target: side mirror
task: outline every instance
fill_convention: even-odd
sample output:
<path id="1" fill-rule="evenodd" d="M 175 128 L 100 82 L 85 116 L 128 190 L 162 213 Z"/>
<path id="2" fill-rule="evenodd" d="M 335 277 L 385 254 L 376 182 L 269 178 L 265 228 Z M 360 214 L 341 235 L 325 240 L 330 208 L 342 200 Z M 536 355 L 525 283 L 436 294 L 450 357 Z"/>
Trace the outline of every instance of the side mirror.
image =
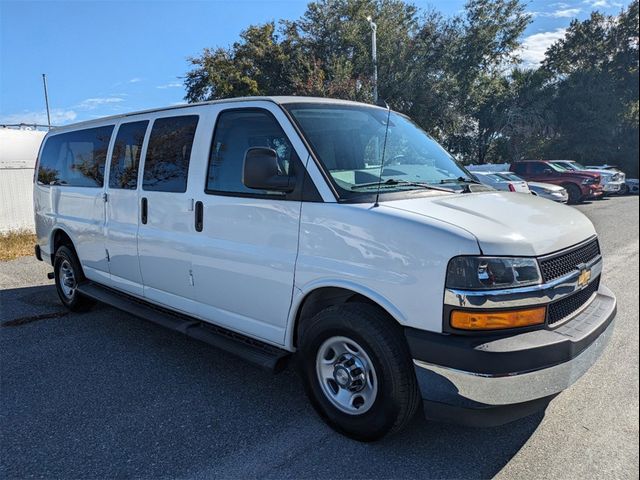
<path id="1" fill-rule="evenodd" d="M 242 181 L 245 186 L 252 189 L 286 192 L 292 192 L 296 181 L 292 177 L 279 174 L 278 160 L 276 151 L 270 148 L 262 147 L 252 147 L 247 150 L 244 157 Z"/>
<path id="2" fill-rule="evenodd" d="M 553 170 L 548 168 L 545 168 L 543 172 L 545 175 L 549 175 L 553 174 Z"/>

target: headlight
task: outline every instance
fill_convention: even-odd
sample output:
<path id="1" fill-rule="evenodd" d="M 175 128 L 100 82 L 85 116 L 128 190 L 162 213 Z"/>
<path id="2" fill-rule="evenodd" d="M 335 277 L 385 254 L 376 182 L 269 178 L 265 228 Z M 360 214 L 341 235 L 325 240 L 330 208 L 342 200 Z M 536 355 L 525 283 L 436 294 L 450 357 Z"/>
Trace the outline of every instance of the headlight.
<path id="1" fill-rule="evenodd" d="M 582 184 L 587 185 L 589 185 L 599 183 L 599 179 L 591 178 L 585 178 L 582 182 Z"/>
<path id="2" fill-rule="evenodd" d="M 465 256 L 453 258 L 449 263 L 447 273 L 446 284 L 447 288 L 468 290 L 509 288 L 534 285 L 542 283 L 537 260 L 530 258 L 475 257 Z"/>

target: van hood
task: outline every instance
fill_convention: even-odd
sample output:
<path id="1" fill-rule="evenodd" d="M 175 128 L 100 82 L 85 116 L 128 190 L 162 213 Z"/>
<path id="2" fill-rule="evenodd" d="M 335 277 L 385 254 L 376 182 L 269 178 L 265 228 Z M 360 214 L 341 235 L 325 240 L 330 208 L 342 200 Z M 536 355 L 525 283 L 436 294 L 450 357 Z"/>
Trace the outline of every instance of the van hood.
<path id="1" fill-rule="evenodd" d="M 402 210 L 459 227 L 475 236 L 483 254 L 488 255 L 539 256 L 560 250 L 582 242 L 596 233 L 592 223 L 584 215 L 574 208 L 527 194 L 504 192 L 450 194 L 391 201 L 381 203 L 385 207 Z"/>

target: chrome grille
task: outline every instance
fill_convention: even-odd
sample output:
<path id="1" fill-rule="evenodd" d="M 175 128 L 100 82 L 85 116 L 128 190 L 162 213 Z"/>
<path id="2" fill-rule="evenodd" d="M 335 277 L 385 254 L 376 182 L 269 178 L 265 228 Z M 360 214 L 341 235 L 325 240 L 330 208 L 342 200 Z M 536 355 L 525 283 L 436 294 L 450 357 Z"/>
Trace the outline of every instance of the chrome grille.
<path id="1" fill-rule="evenodd" d="M 550 304 L 548 305 L 547 322 L 549 326 L 559 322 L 568 317 L 579 309 L 591 299 L 592 295 L 598 291 L 600 281 L 600 277 L 598 277 L 590 284 L 582 290 Z"/>
<path id="2" fill-rule="evenodd" d="M 542 257 L 539 261 L 540 268 L 544 281 L 547 282 L 559 278 L 568 274 L 575 269 L 581 264 L 590 262 L 600 254 L 599 241 L 595 239 L 585 244 L 569 251 L 562 252 L 545 257 Z"/>

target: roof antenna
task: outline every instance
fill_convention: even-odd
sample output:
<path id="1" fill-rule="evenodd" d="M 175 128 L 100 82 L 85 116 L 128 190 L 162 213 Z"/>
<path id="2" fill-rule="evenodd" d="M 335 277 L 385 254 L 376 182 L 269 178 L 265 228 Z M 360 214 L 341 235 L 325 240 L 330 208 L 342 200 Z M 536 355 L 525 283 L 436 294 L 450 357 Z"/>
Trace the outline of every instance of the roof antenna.
<path id="1" fill-rule="evenodd" d="M 379 180 L 377 188 L 376 197 L 374 205 L 374 208 L 379 206 L 379 198 L 380 190 L 382 182 L 382 178 L 384 166 L 384 162 L 386 150 L 387 139 L 390 119 L 390 108 L 387 102 L 383 101 L 387 111 L 386 126 L 382 154 L 380 169 Z"/>

